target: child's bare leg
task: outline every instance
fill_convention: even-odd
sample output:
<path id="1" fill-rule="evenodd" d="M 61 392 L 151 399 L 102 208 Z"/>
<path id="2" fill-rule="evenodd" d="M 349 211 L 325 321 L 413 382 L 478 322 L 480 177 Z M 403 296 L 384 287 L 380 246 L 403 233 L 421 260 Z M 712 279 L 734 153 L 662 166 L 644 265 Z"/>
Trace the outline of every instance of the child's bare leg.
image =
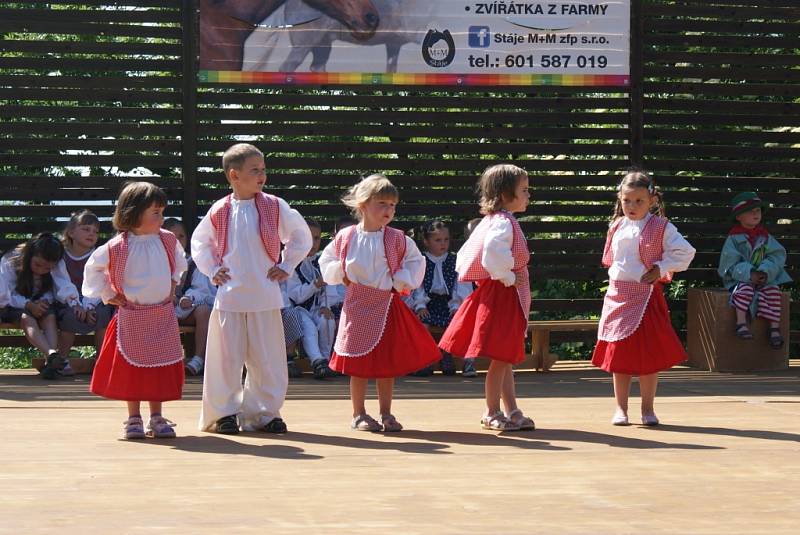
<path id="1" fill-rule="evenodd" d="M 211 311 L 209 305 L 203 304 L 195 308 L 193 314 L 195 321 L 195 354 L 204 360 L 205 357 L 206 345 L 210 315 Z"/>
<path id="2" fill-rule="evenodd" d="M 743 324 L 747 324 L 746 317 L 746 312 L 745 310 L 741 310 L 737 308 L 736 311 L 736 321 L 737 325 Z"/>
<path id="3" fill-rule="evenodd" d="M 350 376 L 350 392 L 353 409 L 353 418 L 357 417 L 361 415 L 366 415 L 365 400 L 368 383 L 368 379 Z"/>
<path id="4" fill-rule="evenodd" d="M 506 363 L 492 359 L 488 369 L 485 382 L 485 393 L 487 409 L 487 414 L 492 415 L 500 411 L 500 400 L 507 366 L 511 366 Z"/>
<path id="5" fill-rule="evenodd" d="M 377 389 L 379 401 L 379 409 L 381 416 L 391 415 L 391 410 L 393 394 L 394 378 L 382 378 L 376 380 Z"/>
<path id="6" fill-rule="evenodd" d="M 140 409 L 140 401 L 127 401 L 126 404 L 127 404 L 128 414 L 129 418 L 133 416 L 141 416 Z"/>
<path id="7" fill-rule="evenodd" d="M 50 347 L 56 349 L 58 348 L 58 330 L 56 318 L 54 314 L 48 314 L 40 320 L 40 324 Z"/>
<path id="8" fill-rule="evenodd" d="M 617 405 L 617 410 L 627 416 L 628 410 L 628 403 L 631 381 L 631 375 L 617 373 L 613 373 L 614 394 Z"/>
<path id="9" fill-rule="evenodd" d="M 507 364 L 504 371 L 501 393 L 501 397 L 507 415 L 518 409 L 516 401 L 515 383 L 514 378 L 513 369 L 511 364 Z"/>
<path id="10" fill-rule="evenodd" d="M 658 373 L 654 373 L 648 375 L 640 376 L 639 379 L 641 399 L 641 413 L 643 416 L 654 415 L 654 401 L 656 393 L 658 381 Z"/>
<path id="11" fill-rule="evenodd" d="M 162 402 L 160 401 L 148 401 L 151 416 L 154 415 L 161 415 L 162 406 Z"/>
<path id="12" fill-rule="evenodd" d="M 29 342 L 45 356 L 47 356 L 50 350 L 55 349 L 55 344 L 51 344 L 40 325 L 38 320 L 33 316 L 23 313 L 20 319 L 20 325 L 26 336 Z"/>
<path id="13" fill-rule="evenodd" d="M 75 333 L 70 332 L 61 330 L 58 334 L 58 344 L 57 346 L 60 353 L 62 355 L 66 358 L 68 357 L 74 344 L 75 338 L 76 337 Z"/>

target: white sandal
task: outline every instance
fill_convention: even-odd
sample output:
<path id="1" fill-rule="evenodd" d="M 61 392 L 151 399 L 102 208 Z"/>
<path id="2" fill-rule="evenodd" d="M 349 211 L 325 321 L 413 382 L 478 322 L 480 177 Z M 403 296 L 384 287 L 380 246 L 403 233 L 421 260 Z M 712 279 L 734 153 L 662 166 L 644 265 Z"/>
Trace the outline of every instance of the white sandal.
<path id="1" fill-rule="evenodd" d="M 508 420 L 502 411 L 498 411 L 492 414 L 488 414 L 482 417 L 480 422 L 483 428 L 483 429 L 495 431 L 516 431 L 520 430 L 520 427 L 512 421 Z"/>
<path id="2" fill-rule="evenodd" d="M 520 409 L 515 409 L 506 415 L 507 420 L 519 427 L 519 430 L 528 431 L 535 430 L 535 424 L 533 420 L 529 417 L 525 416 Z"/>

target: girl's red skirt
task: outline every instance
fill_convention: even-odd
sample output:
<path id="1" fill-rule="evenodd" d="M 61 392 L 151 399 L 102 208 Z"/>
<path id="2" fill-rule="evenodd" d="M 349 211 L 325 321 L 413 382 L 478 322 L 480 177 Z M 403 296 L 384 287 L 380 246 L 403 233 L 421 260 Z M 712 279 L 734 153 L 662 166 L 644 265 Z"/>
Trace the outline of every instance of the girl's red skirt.
<path id="1" fill-rule="evenodd" d="M 411 310 L 397 295 L 393 293 L 383 334 L 375 348 L 365 355 L 349 357 L 338 354 L 334 351 L 329 364 L 330 368 L 345 375 L 363 378 L 394 378 L 416 371 L 440 360 L 441 354 L 428 330 Z"/>
<path id="2" fill-rule="evenodd" d="M 521 311 L 517 290 L 514 286 L 506 287 L 499 281 L 487 279 L 479 282 L 478 288 L 468 296 L 459 308 L 439 342 L 439 347 L 455 356 L 468 358 L 485 357 L 514 364 L 524 361 L 524 344 L 527 322 Z"/>
<path id="3" fill-rule="evenodd" d="M 668 369 L 684 361 L 688 358 L 684 348 L 672 326 L 670 316 L 661 286 L 657 284 L 654 288 L 641 323 L 635 332 L 627 338 L 614 342 L 598 341 L 593 352 L 592 363 L 607 372 L 631 375 L 647 375 Z"/>
<path id="4" fill-rule="evenodd" d="M 182 362 L 160 367 L 139 367 L 131 365 L 120 352 L 117 343 L 117 316 L 115 315 L 109 323 L 92 377 L 90 387 L 92 393 L 108 398 L 126 401 L 167 401 L 181 399 L 184 381 L 184 368 Z"/>

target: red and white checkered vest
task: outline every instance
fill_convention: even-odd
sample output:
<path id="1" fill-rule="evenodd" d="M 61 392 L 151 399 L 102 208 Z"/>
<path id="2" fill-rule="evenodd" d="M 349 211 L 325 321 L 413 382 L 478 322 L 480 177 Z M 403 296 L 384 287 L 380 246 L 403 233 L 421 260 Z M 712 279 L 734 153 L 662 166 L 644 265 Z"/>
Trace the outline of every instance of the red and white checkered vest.
<path id="1" fill-rule="evenodd" d="M 598 332 L 598 339 L 607 342 L 614 342 L 622 340 L 633 334 L 638 328 L 644 315 L 653 290 L 653 285 L 636 281 L 619 281 L 611 279 L 605 297 Z M 653 215 L 644 227 L 639 238 L 639 252 L 641 260 L 647 270 L 663 257 L 663 239 L 668 220 L 662 217 Z M 608 232 L 602 262 L 605 267 L 611 267 L 613 260 L 612 241 L 624 218 L 620 218 L 613 222 Z M 667 272 L 657 283 L 671 282 L 672 274 Z"/>
<path id="2" fill-rule="evenodd" d="M 183 353 L 177 320 L 172 299 L 172 295 L 168 295 L 163 303 L 150 305 L 139 305 L 131 303 L 117 309 L 117 344 L 122 355 L 131 365 L 139 367 L 157 367 L 170 365 L 182 361 Z M 128 232 L 123 232 L 110 240 L 108 246 L 110 259 L 109 266 L 109 274 L 112 287 L 118 294 L 123 294 L 124 273 L 128 257 Z M 169 264 L 170 278 L 175 268 L 175 251 L 177 239 L 170 231 L 160 230 L 159 235 L 164 246 Z"/>
<path id="3" fill-rule="evenodd" d="M 355 357 L 362 356 L 373 350 L 378 344 L 383 335 L 393 294 L 393 290 L 383 290 L 352 282 L 346 288 L 341 317 L 334 346 L 335 351 L 339 356 Z M 406 238 L 402 231 L 389 227 L 384 227 L 384 249 L 389 271 L 392 276 L 401 268 L 406 251 Z M 335 251 L 342 264 L 342 269 L 346 273 L 345 263 L 349 245 L 357 228 L 355 225 L 346 228 L 337 234 L 334 240 Z"/>
<path id="4" fill-rule="evenodd" d="M 281 245 L 278 233 L 280 210 L 277 197 L 261 192 L 255 196 L 255 203 L 259 217 L 259 227 L 261 239 L 267 254 L 274 263 L 278 263 Z M 209 211 L 211 223 L 215 230 L 217 242 L 216 258 L 219 265 L 223 264 L 222 260 L 227 250 L 227 232 L 230 219 L 231 196 L 230 194 L 214 203 Z"/>
<path id="5" fill-rule="evenodd" d="M 517 220 L 511 213 L 501 211 L 486 216 L 483 218 L 503 217 L 509 220 L 512 224 L 513 231 L 512 254 L 514 261 L 513 271 L 516 277 L 515 285 L 518 295 L 522 314 L 527 322 L 529 318 L 531 303 L 531 295 L 528 268 L 530 257 L 527 241 Z M 459 274 L 459 281 L 478 281 L 491 278 L 491 276 L 482 264 L 481 260 L 485 235 L 490 225 L 479 225 L 459 251 L 458 255 L 467 258 L 468 268 Z"/>

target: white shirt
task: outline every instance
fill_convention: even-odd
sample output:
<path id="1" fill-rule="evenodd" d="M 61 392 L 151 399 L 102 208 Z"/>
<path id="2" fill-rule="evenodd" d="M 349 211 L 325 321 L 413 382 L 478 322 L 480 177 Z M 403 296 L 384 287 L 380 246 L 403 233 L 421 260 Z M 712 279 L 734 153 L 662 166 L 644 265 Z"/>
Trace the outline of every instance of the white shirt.
<path id="1" fill-rule="evenodd" d="M 72 284 L 63 261 L 59 261 L 50 273 L 53 280 L 53 289 L 42 295 L 40 299 L 46 300 L 52 303 L 56 300 L 70 306 L 79 305 L 77 288 Z M 30 299 L 16 292 L 17 276 L 16 270 L 12 264 L 12 260 L 17 253 L 13 251 L 3 256 L 0 266 L 0 276 L 3 280 L 3 285 L 8 293 L 8 304 L 15 308 L 24 309 Z"/>
<path id="2" fill-rule="evenodd" d="M 649 214 L 640 220 L 633 221 L 625 217 L 612 238 L 611 246 L 613 258 L 612 264 L 608 271 L 610 280 L 627 281 L 639 281 L 647 270 L 641 260 L 639 249 L 639 243 L 641 232 L 653 214 Z M 672 223 L 667 223 L 663 238 L 663 259 L 653 264 L 659 266 L 662 276 L 670 272 L 677 272 L 687 270 L 695 254 L 695 250 L 680 234 Z"/>
<path id="3" fill-rule="evenodd" d="M 300 305 L 313 298 L 314 299 L 309 310 L 314 313 L 323 307 L 329 308 L 342 302 L 344 294 L 343 285 L 326 285 L 320 288 L 315 285 L 313 281 L 322 275 L 313 264 L 314 257 L 307 257 L 299 264 L 298 268 L 302 273 L 305 279 L 312 282 L 303 283 L 296 269 L 287 282 L 288 297 L 295 305 Z"/>
<path id="4" fill-rule="evenodd" d="M 395 274 L 393 278 L 390 274 L 384 247 L 384 230 L 369 232 L 364 231 L 362 224 L 358 224 L 349 244 L 345 264 L 347 277 L 350 281 L 383 290 L 395 289 L 399 291 L 418 288 L 424 278 L 425 262 L 414 241 L 406 236 L 406 249 L 401 268 Z M 336 254 L 333 240 L 323 251 L 319 262 L 324 282 L 331 284 L 342 284 L 344 280 L 342 264 Z"/>
<path id="5" fill-rule="evenodd" d="M 227 249 L 221 264 L 229 270 L 230 280 L 218 288 L 214 307 L 220 310 L 234 312 L 251 312 L 280 309 L 283 301 L 278 283 L 268 280 L 267 273 L 275 264 L 266 253 L 261 238 L 258 213 L 254 199 L 240 200 L 231 197 L 230 217 L 227 235 Z M 308 253 L 312 245 L 311 233 L 302 216 L 282 199 L 278 199 L 279 205 L 279 219 L 278 236 L 284 247 L 277 267 L 290 274 Z M 220 267 L 215 258 L 217 247 L 216 231 L 207 213 L 192 235 L 191 244 L 192 255 L 199 270 L 212 280 Z"/>
<path id="6" fill-rule="evenodd" d="M 443 271 L 443 263 L 447 259 L 449 252 L 439 256 L 435 256 L 426 251 L 422 254 L 434 263 L 434 272 L 433 281 L 431 287 L 431 294 L 448 295 L 448 290 L 445 281 Z M 472 283 L 468 282 L 456 282 L 451 299 L 448 302 L 448 306 L 451 311 L 457 310 L 463 301 L 472 291 Z M 430 300 L 430 295 L 426 294 L 423 285 L 413 291 L 409 304 L 414 311 L 418 311 L 427 307 Z"/>
<path id="7" fill-rule="evenodd" d="M 512 221 L 505 217 L 497 215 L 496 216 L 484 217 L 474 230 L 472 236 L 478 235 L 478 230 L 487 227 L 483 242 L 481 261 L 482 265 L 490 275 L 492 280 L 498 280 L 508 287 L 514 284 L 517 276 L 513 273 L 514 260 L 512 249 L 514 234 Z M 471 258 L 467 258 L 461 251 L 465 249 L 463 245 L 457 256 L 456 265 L 457 272 L 462 273 L 468 269 Z"/>
<path id="8" fill-rule="evenodd" d="M 122 289 L 127 300 L 135 304 L 146 305 L 158 304 L 172 298 L 172 282 L 179 283 L 183 272 L 188 268 L 184 251 L 178 242 L 175 247 L 175 269 L 170 273 L 168 257 L 162 241 L 158 234 L 149 234 L 137 235 L 128 232 L 128 256 L 123 276 Z M 111 279 L 108 271 L 110 258 L 108 242 L 95 250 L 85 265 L 82 292 L 85 297 L 101 298 L 105 304 L 116 295 L 111 285 Z"/>
<path id="9" fill-rule="evenodd" d="M 191 279 L 190 284 L 183 295 L 178 295 L 178 297 L 188 297 L 194 305 L 206 304 L 210 306 L 213 305 L 217 288 L 211 282 L 207 276 L 202 273 L 199 269 L 194 269 L 191 275 Z M 190 259 L 190 257 L 187 257 L 187 264 Z"/>

